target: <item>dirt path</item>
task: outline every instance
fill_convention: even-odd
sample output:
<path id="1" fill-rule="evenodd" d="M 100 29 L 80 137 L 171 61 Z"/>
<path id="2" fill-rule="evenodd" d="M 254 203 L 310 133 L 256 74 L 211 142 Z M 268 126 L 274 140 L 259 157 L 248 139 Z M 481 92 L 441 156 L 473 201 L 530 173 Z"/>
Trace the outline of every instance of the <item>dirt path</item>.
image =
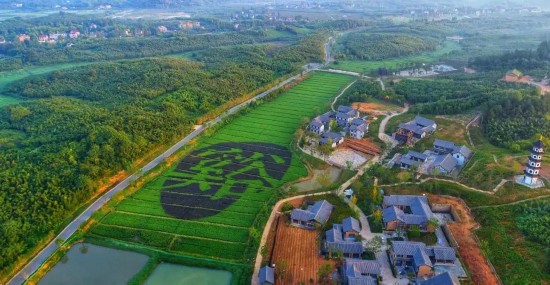
<path id="1" fill-rule="evenodd" d="M 335 112 L 335 107 L 334 107 L 337 101 L 346 91 L 348 89 L 354 84 L 358 81 L 356 80 L 355 80 L 345 87 L 334 99 L 331 105 L 331 110 Z"/>
<path id="2" fill-rule="evenodd" d="M 474 148 L 475 148 L 475 146 L 471 138 L 471 136 L 469 130 L 470 126 L 472 125 L 480 119 L 481 115 L 481 113 L 478 113 L 466 126 L 466 130 L 467 136 L 471 146 Z"/>
<path id="3" fill-rule="evenodd" d="M 455 209 L 461 220 L 461 221 L 447 223 L 448 227 L 458 244 L 458 251 L 463 262 L 469 269 L 473 283 L 477 285 L 486 285 L 501 284 L 497 274 L 493 271 L 492 266 L 481 250 L 474 232 L 479 226 L 472 216 L 470 210 L 462 199 L 453 197 L 428 194 L 428 198 L 431 203 L 444 204 L 450 204 Z"/>
<path id="4" fill-rule="evenodd" d="M 478 209 L 495 207 L 501 207 L 515 205 L 529 202 L 538 200 L 542 200 L 548 198 L 550 198 L 550 195 L 542 195 L 544 196 L 540 196 L 517 201 L 504 204 L 492 205 L 481 206 L 475 207 L 470 208 L 473 209 Z"/>
<path id="5" fill-rule="evenodd" d="M 493 188 L 493 190 L 489 191 L 479 189 L 469 186 L 457 181 L 446 179 L 440 178 L 430 177 L 421 180 L 418 182 L 406 182 L 391 184 L 380 185 L 380 186 L 387 187 L 393 187 L 403 185 L 419 185 L 431 180 L 440 181 L 444 182 L 451 183 L 458 185 L 469 190 L 478 192 L 483 193 L 489 195 L 493 195 L 507 182 L 510 180 L 502 179 L 500 183 Z"/>
<path id="6" fill-rule="evenodd" d="M 387 116 L 382 120 L 382 121 L 379 127 L 379 131 L 378 135 L 379 139 L 385 142 L 386 143 L 391 145 L 391 146 L 390 150 L 397 145 L 397 142 L 392 138 L 385 133 L 386 126 L 390 119 L 394 117 L 405 113 L 408 112 L 409 108 L 409 104 L 404 104 L 404 108 L 401 112 L 392 114 L 393 115 Z M 386 153 L 389 153 L 389 150 L 387 150 Z"/>

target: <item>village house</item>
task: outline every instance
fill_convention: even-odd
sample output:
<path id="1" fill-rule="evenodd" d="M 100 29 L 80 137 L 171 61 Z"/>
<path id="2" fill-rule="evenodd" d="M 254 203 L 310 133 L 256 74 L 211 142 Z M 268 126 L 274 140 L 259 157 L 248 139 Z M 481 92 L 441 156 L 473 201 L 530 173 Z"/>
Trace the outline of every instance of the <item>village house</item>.
<path id="1" fill-rule="evenodd" d="M 354 119 L 359 117 L 359 112 L 356 110 L 350 107 L 346 106 L 339 106 L 335 115 L 335 119 L 336 119 L 338 125 L 344 127 L 348 126 L 351 122 Z"/>
<path id="2" fill-rule="evenodd" d="M 364 119 L 358 118 L 354 118 L 351 122 L 349 126 L 349 133 L 351 137 L 358 139 L 362 139 L 368 131 L 368 127 L 369 125 Z"/>
<path id="3" fill-rule="evenodd" d="M 409 151 L 409 152 L 401 157 L 399 161 L 399 166 L 403 169 L 409 169 L 412 167 L 417 167 L 423 163 L 427 160 L 428 156 L 422 153 L 417 152 L 412 150 Z"/>
<path id="4" fill-rule="evenodd" d="M 421 285 L 460 285 L 460 283 L 457 277 L 453 275 L 448 272 L 445 272 L 440 274 L 426 280 L 417 282 Z"/>
<path id="5" fill-rule="evenodd" d="M 19 34 L 17 38 L 18 42 L 22 43 L 22 42 L 26 41 L 30 41 L 30 36 L 26 34 Z"/>
<path id="6" fill-rule="evenodd" d="M 326 116 L 322 115 L 317 117 L 312 120 L 308 127 L 308 130 L 316 134 L 320 135 L 324 133 L 325 131 L 329 131 L 330 129 L 330 118 Z"/>
<path id="7" fill-rule="evenodd" d="M 327 132 L 322 134 L 320 139 L 319 140 L 319 144 L 321 145 L 325 145 L 327 144 L 334 148 L 344 142 L 344 138 L 341 134 L 332 132 Z"/>
<path id="8" fill-rule="evenodd" d="M 412 121 L 405 123 L 399 123 L 398 129 L 396 133 L 394 133 L 394 138 L 401 143 L 409 145 L 413 145 L 419 140 L 432 133 L 437 129 L 437 125 L 434 121 L 420 116 L 416 116 Z"/>
<path id="9" fill-rule="evenodd" d="M 45 43 L 49 41 L 49 35 L 45 34 L 42 34 L 38 36 L 38 42 L 41 43 Z"/>
<path id="10" fill-rule="evenodd" d="M 184 21 L 180 21 L 179 26 L 180 29 L 188 29 L 199 28 L 201 27 L 201 23 L 197 21 L 193 21 L 188 20 Z"/>
<path id="11" fill-rule="evenodd" d="M 451 154 L 456 160 L 458 166 L 463 166 L 468 159 L 473 155 L 472 151 L 467 147 L 463 145 L 459 146 L 452 142 L 438 139 L 436 139 L 433 145 L 433 151 L 436 153 L 441 155 L 446 154 Z"/>
<path id="12" fill-rule="evenodd" d="M 428 278 L 434 276 L 434 265 L 454 265 L 456 258 L 456 253 L 453 248 L 445 246 L 427 246 L 423 243 L 419 242 L 401 241 L 393 241 L 389 252 L 391 264 L 397 267 L 399 272 L 401 267 L 404 271 L 411 267 L 416 278 Z"/>
<path id="13" fill-rule="evenodd" d="M 311 230 L 315 229 L 316 226 L 323 224 L 327 222 L 333 209 L 333 205 L 332 205 L 325 200 L 321 200 L 316 202 L 306 210 L 300 209 L 296 209 L 292 210 L 290 219 L 291 225 Z"/>
<path id="14" fill-rule="evenodd" d="M 80 37 L 80 32 L 76 29 L 72 29 L 69 33 L 69 38 L 74 39 L 78 39 L 79 35 Z"/>
<path id="15" fill-rule="evenodd" d="M 50 40 L 56 41 L 60 39 L 68 37 L 66 33 L 52 33 L 50 34 L 49 35 Z"/>
<path id="16" fill-rule="evenodd" d="M 438 174 L 451 175 L 456 168 L 457 168 L 458 164 L 457 160 L 450 154 L 445 154 L 447 155 L 441 155 L 437 156 L 433 163 L 430 165 L 429 170 L 430 173 L 436 172 Z"/>
<path id="17" fill-rule="evenodd" d="M 345 259 L 343 268 L 344 272 L 345 284 L 352 285 L 378 285 L 379 276 L 381 275 L 381 267 L 379 263 L 375 261 L 369 260 Z"/>
<path id="18" fill-rule="evenodd" d="M 260 269 L 258 278 L 259 280 L 259 285 L 271 285 L 275 284 L 275 272 L 274 268 L 267 266 L 265 266 Z"/>
<path id="19" fill-rule="evenodd" d="M 433 232 L 435 229 L 429 226 L 429 221 L 435 218 L 435 216 L 431 210 L 426 197 L 425 196 L 403 195 L 390 195 L 388 196 L 384 196 L 382 205 L 383 209 L 383 221 L 385 230 L 390 231 L 398 229 L 408 230 L 412 226 L 418 226 L 420 231 L 424 231 Z"/>
<path id="20" fill-rule="evenodd" d="M 356 240 L 360 232 L 360 228 L 359 221 L 352 217 L 348 217 L 342 221 L 342 224 L 333 224 L 333 228 L 327 231 L 326 234 L 325 247 L 330 256 L 334 256 L 335 254 L 342 253 L 344 257 L 355 258 L 360 258 L 363 251 L 363 246 L 361 242 Z"/>

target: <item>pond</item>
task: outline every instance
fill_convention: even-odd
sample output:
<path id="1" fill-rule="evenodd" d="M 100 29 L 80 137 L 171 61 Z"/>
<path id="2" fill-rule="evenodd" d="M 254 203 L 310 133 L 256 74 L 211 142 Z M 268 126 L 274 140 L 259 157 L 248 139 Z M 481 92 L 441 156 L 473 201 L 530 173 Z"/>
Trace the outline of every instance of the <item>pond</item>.
<path id="1" fill-rule="evenodd" d="M 145 285 L 162 285 L 166 284 L 175 285 L 230 285 L 232 275 L 228 271 L 186 266 L 167 263 L 161 263 L 153 272 L 151 276 L 146 280 Z"/>
<path id="2" fill-rule="evenodd" d="M 329 179 L 327 181 L 331 184 L 337 181 L 342 171 L 341 169 L 333 166 L 329 167 L 330 168 L 319 170 L 321 169 L 313 169 L 313 176 L 311 179 L 294 184 L 293 186 L 297 187 L 299 192 L 312 191 L 323 187 L 319 181 L 318 177 L 324 176 Z"/>
<path id="3" fill-rule="evenodd" d="M 38 285 L 64 285 L 75 284 L 84 285 L 107 284 L 112 285 L 125 284 L 148 262 L 148 256 L 138 253 L 108 248 L 89 244 L 83 243 L 73 246 L 59 263 L 39 281 Z"/>

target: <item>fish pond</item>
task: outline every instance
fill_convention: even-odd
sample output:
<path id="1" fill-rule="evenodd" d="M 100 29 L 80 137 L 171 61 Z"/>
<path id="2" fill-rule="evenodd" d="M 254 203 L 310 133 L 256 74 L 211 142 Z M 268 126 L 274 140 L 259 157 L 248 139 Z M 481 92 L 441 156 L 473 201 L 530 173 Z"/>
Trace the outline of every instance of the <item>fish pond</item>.
<path id="1" fill-rule="evenodd" d="M 144 267 L 148 260 L 148 256 L 138 253 L 108 248 L 85 243 L 74 245 L 56 266 L 39 281 L 38 285 L 66 285 L 64 284 L 94 285 L 98 284 L 123 285 L 127 284 L 130 279 Z"/>

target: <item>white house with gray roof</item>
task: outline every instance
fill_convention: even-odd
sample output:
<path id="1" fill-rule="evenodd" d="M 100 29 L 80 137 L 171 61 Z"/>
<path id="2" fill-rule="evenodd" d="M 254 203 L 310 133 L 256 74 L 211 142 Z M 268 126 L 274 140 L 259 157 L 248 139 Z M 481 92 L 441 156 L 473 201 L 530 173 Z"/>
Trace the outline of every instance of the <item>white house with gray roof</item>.
<path id="1" fill-rule="evenodd" d="M 390 195 L 388 196 L 384 196 L 383 201 L 383 221 L 385 230 L 392 231 L 398 229 L 408 229 L 412 226 L 418 226 L 421 231 L 432 231 L 436 229 L 428 227 L 429 220 L 436 218 L 431 210 L 426 197 L 425 196 L 403 195 Z"/>
<path id="2" fill-rule="evenodd" d="M 333 209 L 333 205 L 325 200 L 321 200 L 316 202 L 311 206 L 308 207 L 307 210 L 300 209 L 296 209 L 292 210 L 290 219 L 292 225 L 300 227 L 311 230 L 315 229 L 316 225 L 325 224 L 328 220 Z"/>
<path id="3" fill-rule="evenodd" d="M 363 251 L 363 244 L 355 239 L 360 236 L 360 226 L 359 221 L 352 217 L 348 217 L 342 221 L 342 224 L 333 224 L 333 228 L 326 232 L 325 247 L 330 256 L 340 252 L 346 257 L 351 257 L 360 258 Z"/>
<path id="4" fill-rule="evenodd" d="M 463 145 L 457 145 L 452 142 L 444 140 L 436 139 L 433 145 L 433 151 L 438 154 L 443 155 L 450 154 L 454 157 L 457 162 L 457 165 L 460 166 L 464 165 L 465 161 L 471 157 L 473 153 L 469 148 Z"/>
<path id="5" fill-rule="evenodd" d="M 409 145 L 413 145 L 419 140 L 434 132 L 437 128 L 437 124 L 434 121 L 420 116 L 416 116 L 412 121 L 405 123 L 400 123 L 397 130 L 394 134 L 394 138 L 398 141 L 405 144 Z"/>
<path id="6" fill-rule="evenodd" d="M 410 150 L 407 154 L 403 155 L 399 160 L 399 166 L 404 169 L 408 169 L 412 167 L 417 167 L 423 163 L 428 159 L 428 156 L 422 153 L 417 152 L 412 150 Z"/>
<path id="7" fill-rule="evenodd" d="M 429 166 L 430 172 L 431 172 L 435 171 L 440 174 L 451 175 L 454 170 L 458 167 L 458 162 L 451 154 L 448 154 L 444 155 L 440 155 L 436 157 L 433 163 Z"/>

